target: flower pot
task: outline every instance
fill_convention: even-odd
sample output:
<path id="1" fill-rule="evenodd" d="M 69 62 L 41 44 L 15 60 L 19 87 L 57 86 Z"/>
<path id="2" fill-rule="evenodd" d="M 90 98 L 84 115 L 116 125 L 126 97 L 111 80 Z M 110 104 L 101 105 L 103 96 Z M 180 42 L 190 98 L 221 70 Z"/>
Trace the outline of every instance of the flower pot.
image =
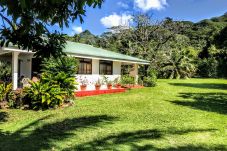
<path id="1" fill-rule="evenodd" d="M 98 90 L 100 90 L 101 86 L 102 85 L 95 85 L 95 89 Z"/>
<path id="2" fill-rule="evenodd" d="M 85 91 L 87 87 L 87 85 L 80 85 L 80 87 L 81 91 Z"/>
<path id="3" fill-rule="evenodd" d="M 110 83 L 108 86 L 107 84 L 107 89 L 112 89 L 112 85 Z"/>
<path id="4" fill-rule="evenodd" d="M 115 87 L 117 88 L 121 88 L 121 84 L 116 84 Z"/>

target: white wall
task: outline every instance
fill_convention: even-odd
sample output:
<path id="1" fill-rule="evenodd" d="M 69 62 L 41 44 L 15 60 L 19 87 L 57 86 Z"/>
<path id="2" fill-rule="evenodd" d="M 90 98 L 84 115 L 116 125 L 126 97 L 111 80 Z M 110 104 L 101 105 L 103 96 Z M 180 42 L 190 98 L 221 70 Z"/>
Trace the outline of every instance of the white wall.
<path id="1" fill-rule="evenodd" d="M 99 75 L 99 60 L 95 59 L 92 59 L 92 74 L 90 75 L 76 75 L 76 79 L 78 83 L 79 81 L 79 85 L 77 87 L 79 91 L 80 89 L 80 85 L 81 85 L 80 81 L 84 79 L 87 79 L 88 83 L 87 90 L 94 90 L 95 88 L 94 84 L 95 86 L 96 81 L 101 80 L 103 79 L 103 75 Z M 120 77 L 121 73 L 121 62 L 118 62 L 114 61 L 113 64 L 113 75 L 105 75 L 109 80 L 114 81 L 115 79 Z M 101 89 L 106 89 L 106 85 L 102 85 Z"/>

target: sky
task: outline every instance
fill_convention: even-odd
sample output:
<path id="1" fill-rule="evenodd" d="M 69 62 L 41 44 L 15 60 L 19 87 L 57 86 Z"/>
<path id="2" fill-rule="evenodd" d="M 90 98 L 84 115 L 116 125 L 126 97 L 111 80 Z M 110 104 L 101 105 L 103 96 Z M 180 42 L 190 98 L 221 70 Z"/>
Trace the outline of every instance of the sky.
<path id="1" fill-rule="evenodd" d="M 176 20 L 180 20 L 197 22 L 201 20 L 223 15 L 227 10 L 227 0 L 105 0 L 101 8 L 92 8 L 86 7 L 86 17 L 84 17 L 84 23 L 82 24 L 78 21 L 72 22 L 68 28 L 60 29 L 58 25 L 53 25 L 55 26 L 48 28 L 53 31 L 57 30 L 63 33 L 67 34 L 71 36 L 83 32 L 84 30 L 88 30 L 95 35 L 99 35 L 108 30 L 112 26 L 125 25 L 125 26 L 129 25 L 133 14 L 144 12 L 152 15 L 155 20 L 161 20 L 166 17 L 170 17 Z"/>
<path id="2" fill-rule="evenodd" d="M 166 17 L 170 17 L 176 20 L 180 20 L 197 22 L 204 19 L 208 19 L 214 17 L 222 15 L 227 11 L 227 0 L 105 0 L 101 8 L 102 9 L 97 8 L 95 9 L 86 7 L 86 11 L 87 9 L 86 17 L 84 17 L 84 22 L 85 23 L 81 24 L 77 21 L 71 24 L 69 28 L 64 28 L 61 32 L 71 35 L 77 34 L 85 30 L 90 30 L 94 35 L 99 35 L 108 30 L 112 26 L 125 25 L 127 26 L 130 22 L 133 14 L 140 12 L 151 14 L 155 20 L 161 20 Z"/>

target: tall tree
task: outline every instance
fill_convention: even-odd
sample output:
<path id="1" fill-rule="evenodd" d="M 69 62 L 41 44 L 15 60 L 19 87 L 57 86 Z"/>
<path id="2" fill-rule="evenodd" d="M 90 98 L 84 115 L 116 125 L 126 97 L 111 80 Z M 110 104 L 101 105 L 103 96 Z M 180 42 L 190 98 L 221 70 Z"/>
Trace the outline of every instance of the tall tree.
<path id="1" fill-rule="evenodd" d="M 34 51 L 36 56 L 50 57 L 51 56 L 57 57 L 63 54 L 62 49 L 65 43 L 65 39 L 63 35 L 56 31 L 52 33 L 48 31 L 48 27 L 57 24 L 62 28 L 65 26 L 68 27 L 70 22 L 72 22 L 78 19 L 82 22 L 86 12 L 86 6 L 93 7 L 100 7 L 104 0 L 41 0 L 15 0 L 11 1 L 7 0 L 0 0 L 0 15 L 3 21 L 3 24 L 0 30 L 1 39 L 1 45 L 7 45 L 11 42 L 13 45 L 17 45 L 23 49 L 28 49 Z"/>

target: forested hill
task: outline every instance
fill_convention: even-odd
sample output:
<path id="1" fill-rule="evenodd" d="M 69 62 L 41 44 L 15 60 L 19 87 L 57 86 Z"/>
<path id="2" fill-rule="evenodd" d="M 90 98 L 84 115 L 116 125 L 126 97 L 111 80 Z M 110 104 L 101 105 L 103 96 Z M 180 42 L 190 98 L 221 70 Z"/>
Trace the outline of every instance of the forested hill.
<path id="1" fill-rule="evenodd" d="M 175 21 L 170 18 L 166 18 L 162 21 L 155 24 L 153 18 L 148 15 L 144 14 L 135 15 L 132 28 L 113 27 L 109 32 L 106 32 L 99 36 L 96 36 L 87 30 L 79 34 L 77 34 L 72 37 L 67 37 L 67 40 L 88 44 L 99 47 L 145 59 L 151 62 L 151 68 L 157 71 L 159 77 L 166 78 L 181 78 L 197 76 L 202 77 L 227 77 L 227 12 L 224 15 L 202 20 L 196 23 L 188 21 Z"/>

